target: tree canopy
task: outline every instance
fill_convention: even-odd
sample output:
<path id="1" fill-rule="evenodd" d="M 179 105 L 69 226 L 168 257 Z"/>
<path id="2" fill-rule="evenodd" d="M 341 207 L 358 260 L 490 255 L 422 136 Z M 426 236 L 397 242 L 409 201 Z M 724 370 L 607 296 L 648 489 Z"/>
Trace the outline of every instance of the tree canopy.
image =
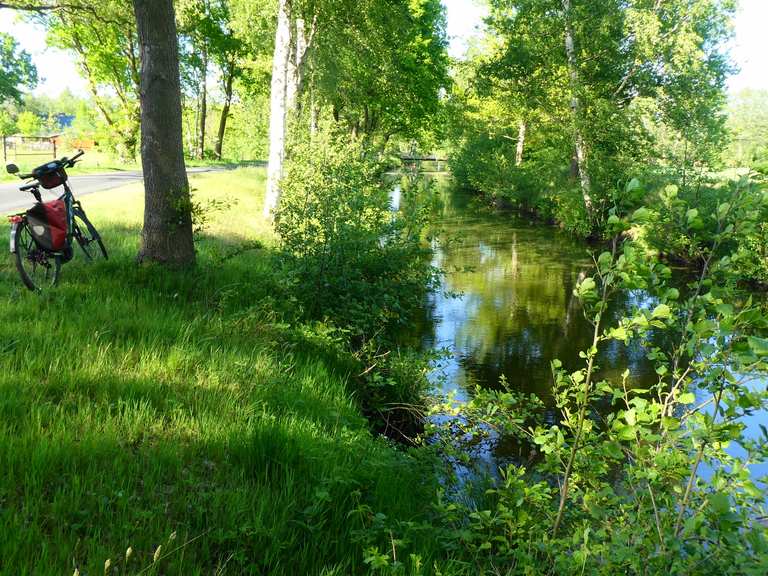
<path id="1" fill-rule="evenodd" d="M 21 101 L 23 88 L 33 88 L 37 83 L 37 71 L 29 54 L 25 51 L 20 49 L 17 42 L 10 34 L 0 33 L 0 103 L 8 100 Z"/>

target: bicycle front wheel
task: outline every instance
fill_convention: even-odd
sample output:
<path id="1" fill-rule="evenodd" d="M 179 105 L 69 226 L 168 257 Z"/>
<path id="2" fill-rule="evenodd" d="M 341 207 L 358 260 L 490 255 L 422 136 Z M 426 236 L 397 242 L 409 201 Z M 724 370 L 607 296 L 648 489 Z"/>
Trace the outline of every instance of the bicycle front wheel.
<path id="1" fill-rule="evenodd" d="M 76 207 L 73 211 L 74 220 L 73 227 L 73 235 L 78 244 L 89 261 L 95 261 L 103 258 L 104 260 L 108 259 L 108 253 L 99 233 L 86 216 L 82 208 Z"/>
<path id="2" fill-rule="evenodd" d="M 39 247 L 35 241 L 25 219 L 17 224 L 14 236 L 14 250 L 17 269 L 23 282 L 27 288 L 33 291 L 39 291 L 53 286 L 58 282 L 61 264 L 60 256 L 46 251 Z"/>

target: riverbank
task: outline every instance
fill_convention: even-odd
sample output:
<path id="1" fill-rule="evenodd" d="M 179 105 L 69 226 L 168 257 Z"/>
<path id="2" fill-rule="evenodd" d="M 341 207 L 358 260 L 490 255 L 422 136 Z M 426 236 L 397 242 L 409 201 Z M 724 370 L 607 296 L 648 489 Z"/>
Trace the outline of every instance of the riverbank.
<path id="1" fill-rule="evenodd" d="M 291 321 L 285 281 L 274 264 L 274 238 L 261 217 L 265 171 L 249 169 L 193 176 L 190 181 L 200 205 L 208 207 L 208 225 L 198 241 L 198 266 L 185 274 L 134 265 L 142 213 L 141 186 L 135 185 L 84 198 L 84 207 L 101 230 L 110 251 L 110 261 L 89 267 L 79 258 L 63 267 L 60 287 L 40 297 L 24 290 L 8 255 L 0 263 L 0 358 L 0 459 L 4 471 L 0 485 L 0 572 L 19 574 L 103 573 L 108 560 L 116 573 L 136 574 L 147 568 L 162 574 L 260 573 L 281 574 L 358 573 L 367 571 L 365 547 L 375 543 L 360 534 L 382 513 L 395 523 L 422 521 L 437 488 L 427 460 L 410 454 L 371 432 L 345 362 L 328 335 L 310 325 Z M 431 549 L 429 537 L 417 547 Z M 212 199 L 223 204 L 210 211 Z"/>

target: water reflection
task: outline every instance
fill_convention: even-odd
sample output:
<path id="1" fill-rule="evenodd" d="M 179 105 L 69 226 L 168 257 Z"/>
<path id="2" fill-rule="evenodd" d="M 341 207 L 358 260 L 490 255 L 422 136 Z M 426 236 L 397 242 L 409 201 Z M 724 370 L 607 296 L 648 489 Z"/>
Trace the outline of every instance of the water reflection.
<path id="1" fill-rule="evenodd" d="M 533 223 L 511 214 L 492 214 L 472 206 L 469 196 L 445 190 L 443 218 L 444 239 L 457 239 L 436 244 L 435 264 L 446 271 L 442 291 L 434 294 L 429 304 L 429 320 L 423 338 L 425 347 L 447 348 L 451 354 L 432 375 L 446 391 L 455 390 L 460 400 L 476 385 L 495 387 L 503 374 L 512 387 L 526 393 L 535 393 L 546 403 L 552 405 L 550 360 L 560 359 L 568 369 L 575 370 L 584 364 L 577 354 L 591 344 L 592 330 L 572 292 L 579 278 L 591 273 L 592 263 L 586 246 L 554 228 Z M 634 385 L 640 386 L 654 380 L 654 373 L 640 346 L 613 342 L 600 350 L 599 363 L 603 377 L 618 378 L 626 368 L 630 368 Z M 609 310 L 607 322 L 616 320 L 638 301 L 636 295 L 624 294 Z"/>
<path id="2" fill-rule="evenodd" d="M 432 379 L 444 394 L 453 393 L 458 401 L 466 400 L 474 386 L 497 387 L 503 374 L 511 387 L 523 392 L 536 394 L 549 408 L 548 420 L 554 420 L 550 362 L 557 357 L 569 371 L 583 367 L 583 360 L 577 355 L 591 344 L 592 327 L 585 318 L 572 290 L 580 278 L 592 272 L 592 261 L 586 246 L 558 230 L 508 213 L 498 214 L 473 206 L 471 196 L 454 191 L 446 180 L 441 183 L 443 191 L 442 240 L 435 243 L 435 264 L 446 271 L 441 290 L 431 295 L 420 332 L 421 343 L 426 349 L 443 348 L 449 355 L 433 370 Z M 649 388 L 657 379 L 653 365 L 647 360 L 644 342 L 634 342 L 627 346 L 617 341 L 602 343 L 598 356 L 599 377 L 618 382 L 626 368 L 630 373 L 629 384 L 636 388 Z M 653 306 L 648 295 L 642 292 L 626 292 L 614 299 L 605 318 L 605 326 L 613 325 L 634 308 Z M 500 458 L 522 456 L 515 447 L 500 442 L 493 446 L 478 446 L 472 459 L 486 463 L 489 470 Z M 766 424 L 766 413 L 758 412 L 743 419 L 747 437 L 755 439 L 762 437 L 761 424 Z M 752 474 L 758 478 L 768 474 L 768 463 L 751 466 Z M 734 444 L 728 452 L 742 459 L 744 450 Z M 766 379 L 751 381 L 751 386 L 765 387 Z M 701 472 L 704 477 L 711 473 L 706 468 Z"/>

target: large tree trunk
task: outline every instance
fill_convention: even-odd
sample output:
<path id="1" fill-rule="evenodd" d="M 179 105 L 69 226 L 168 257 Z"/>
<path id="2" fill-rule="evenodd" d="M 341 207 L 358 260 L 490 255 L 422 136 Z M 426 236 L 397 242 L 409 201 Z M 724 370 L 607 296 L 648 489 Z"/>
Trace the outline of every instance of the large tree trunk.
<path id="1" fill-rule="evenodd" d="M 207 84 L 208 62 L 208 53 L 204 48 L 202 58 L 201 98 L 199 134 L 198 150 L 197 155 L 199 159 L 203 159 L 205 155 L 206 125 L 207 119 Z"/>
<path id="2" fill-rule="evenodd" d="M 518 138 L 516 146 L 516 150 L 515 165 L 519 167 L 522 164 L 527 126 L 525 120 L 520 120 L 519 125 Z"/>
<path id="3" fill-rule="evenodd" d="M 587 212 L 592 213 L 591 182 L 587 166 L 586 153 L 586 146 L 581 127 L 581 103 L 579 94 L 580 88 L 580 81 L 573 37 L 571 0 L 562 0 L 565 26 L 565 46 L 568 65 L 571 100 L 571 107 L 574 136 L 574 143 L 582 193 Z"/>
<path id="4" fill-rule="evenodd" d="M 278 204 L 280 195 L 279 182 L 282 176 L 285 153 L 286 127 L 286 117 L 288 69 L 290 60 L 291 33 L 288 0 L 278 0 L 278 17 L 274 48 L 271 84 L 270 108 L 269 147 L 269 158 L 264 213 L 265 217 L 270 218 Z"/>
<path id="5" fill-rule="evenodd" d="M 222 159 L 223 149 L 223 144 L 227 122 L 231 105 L 236 63 L 230 62 L 225 83 L 225 99 L 220 118 L 217 138 L 215 148 L 215 155 L 218 160 Z"/>
<path id="6" fill-rule="evenodd" d="M 145 208 L 139 261 L 152 261 L 166 264 L 187 265 L 194 263 L 195 257 L 191 216 L 191 204 L 182 143 L 182 111 L 181 107 L 177 36 L 173 0 L 133 0 L 140 44 L 141 62 L 141 151 L 145 192 Z"/>

